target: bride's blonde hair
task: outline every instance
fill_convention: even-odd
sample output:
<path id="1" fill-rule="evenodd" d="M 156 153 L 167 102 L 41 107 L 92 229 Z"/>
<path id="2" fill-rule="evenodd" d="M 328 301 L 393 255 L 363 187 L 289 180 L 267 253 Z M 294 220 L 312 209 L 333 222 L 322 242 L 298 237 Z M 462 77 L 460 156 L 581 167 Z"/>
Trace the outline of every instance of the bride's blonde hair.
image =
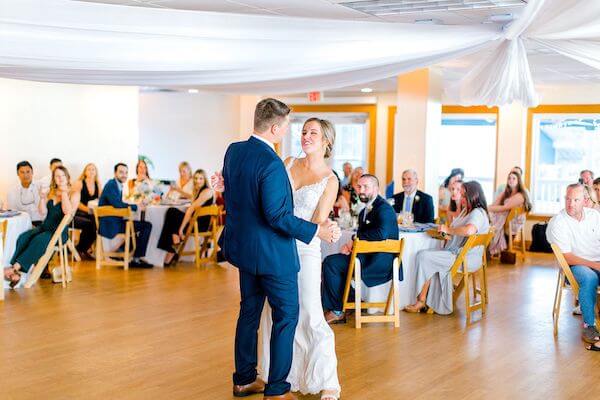
<path id="1" fill-rule="evenodd" d="M 326 144 L 325 153 L 324 157 L 327 158 L 331 157 L 331 154 L 333 150 L 336 134 L 334 126 L 330 121 L 322 119 L 315 117 L 313 117 L 306 120 L 303 127 L 307 124 L 314 121 L 319 123 L 324 140 Z"/>

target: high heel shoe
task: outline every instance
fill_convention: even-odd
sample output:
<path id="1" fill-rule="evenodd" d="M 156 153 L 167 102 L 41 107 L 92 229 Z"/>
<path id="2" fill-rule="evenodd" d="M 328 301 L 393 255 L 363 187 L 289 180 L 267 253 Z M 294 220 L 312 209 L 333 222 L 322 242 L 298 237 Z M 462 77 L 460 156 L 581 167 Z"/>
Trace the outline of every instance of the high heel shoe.
<path id="1" fill-rule="evenodd" d="M 402 310 L 409 313 L 422 313 L 427 312 L 428 308 L 428 307 L 425 303 L 421 301 L 417 301 L 417 303 L 407 306 Z M 423 304 L 423 305 L 419 307 L 418 304 Z"/>

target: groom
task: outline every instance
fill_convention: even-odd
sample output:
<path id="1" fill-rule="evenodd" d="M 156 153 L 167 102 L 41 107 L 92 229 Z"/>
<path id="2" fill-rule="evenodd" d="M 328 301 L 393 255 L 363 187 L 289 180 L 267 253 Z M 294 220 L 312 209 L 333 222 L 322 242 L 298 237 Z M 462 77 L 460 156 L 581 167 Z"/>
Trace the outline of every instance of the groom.
<path id="1" fill-rule="evenodd" d="M 292 191 L 285 167 L 275 151 L 274 143 L 279 143 L 288 130 L 290 108 L 276 99 L 264 99 L 257 104 L 254 116 L 254 133 L 248 141 L 231 144 L 225 155 L 223 173 L 226 210 L 226 223 L 221 242 L 222 251 L 226 260 L 239 269 L 241 300 L 235 340 L 235 372 L 233 376 L 233 394 L 237 397 L 243 397 L 264 391 L 264 399 L 295 399 L 286 380 L 291 367 L 294 335 L 299 311 L 297 276 L 299 264 L 295 239 L 308 244 L 316 235 L 329 243 L 339 239 L 340 231 L 336 224 L 329 221 L 318 226 L 293 215 Z M 268 385 L 257 377 L 257 334 L 265 297 L 271 306 L 273 323 L 270 347 L 271 358 Z"/>

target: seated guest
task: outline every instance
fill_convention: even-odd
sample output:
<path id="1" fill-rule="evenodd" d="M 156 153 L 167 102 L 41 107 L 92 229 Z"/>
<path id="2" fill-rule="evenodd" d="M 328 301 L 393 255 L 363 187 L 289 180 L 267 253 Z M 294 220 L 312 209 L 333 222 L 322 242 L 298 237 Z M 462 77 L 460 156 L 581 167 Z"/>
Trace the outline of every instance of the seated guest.
<path id="1" fill-rule="evenodd" d="M 15 276 L 16 273 L 28 273 L 32 266 L 36 264 L 46 251 L 51 239 L 62 220 L 65 215 L 74 213 L 79 202 L 79 193 L 71 189 L 69 173 L 65 167 L 61 166 L 57 166 L 53 172 L 51 182 L 47 198 L 43 192 L 40 203 L 40 210 L 41 214 L 46 215 L 44 221 L 37 227 L 23 233 L 18 237 L 15 251 L 10 261 L 10 267 L 13 271 L 10 275 L 11 282 L 14 286 L 19 283 L 20 278 Z M 67 230 L 67 226 L 62 233 L 62 238 L 63 242 L 68 239 Z M 7 270 L 3 272 L 7 277 Z"/>
<path id="2" fill-rule="evenodd" d="M 63 164 L 60 158 L 52 158 L 50 162 L 49 169 L 50 167 L 50 174 L 45 176 L 38 181 L 38 185 L 41 189 L 47 193 L 49 189 L 51 182 L 52 173 L 54 169 L 58 166 L 62 166 Z"/>
<path id="3" fill-rule="evenodd" d="M 582 170 L 580 173 L 580 177 L 579 182 L 586 186 L 590 188 L 593 188 L 594 177 L 594 173 L 590 170 L 585 169 L 587 170 Z M 592 191 L 591 196 L 592 202 L 597 203 L 599 199 L 596 196 L 595 192 Z"/>
<path id="4" fill-rule="evenodd" d="M 433 200 L 431 196 L 417 189 L 418 183 L 418 179 L 416 171 L 412 170 L 405 170 L 402 174 L 402 184 L 404 191 L 394 195 L 394 209 L 396 213 L 408 212 L 413 214 L 414 218 L 414 222 L 423 223 L 430 223 L 434 222 L 434 213 Z"/>
<path id="5" fill-rule="evenodd" d="M 336 171 L 332 171 L 338 180 L 339 185 L 338 186 L 338 192 L 336 201 L 334 204 L 332 213 L 329 215 L 335 218 L 339 217 L 339 212 L 349 212 L 350 208 L 348 203 L 343 195 L 343 191 L 341 183 L 339 176 Z"/>
<path id="6" fill-rule="evenodd" d="M 600 204 L 600 178 L 595 178 L 597 179 L 594 179 L 592 187 L 596 198 L 598 200 L 596 204 Z"/>
<path id="7" fill-rule="evenodd" d="M 42 223 L 43 217 L 40 213 L 39 209 L 40 203 L 40 187 L 33 182 L 33 166 L 27 161 L 22 161 L 17 164 L 17 174 L 20 182 L 8 192 L 8 201 L 7 205 L 8 209 L 26 212 L 31 217 L 32 223 L 35 227 Z"/>
<path id="8" fill-rule="evenodd" d="M 342 180 L 341 181 L 341 186 L 343 187 L 347 186 L 350 182 L 350 178 L 353 170 L 352 165 L 350 162 L 345 162 L 343 165 L 343 172 L 344 176 Z"/>
<path id="9" fill-rule="evenodd" d="M 464 183 L 465 195 L 465 208 L 458 217 L 454 219 L 450 226 L 440 225 L 437 231 L 451 236 L 442 250 L 432 249 L 420 251 L 417 255 L 416 269 L 417 273 L 417 279 L 416 286 L 419 293 L 415 303 L 405 308 L 407 312 L 419 312 L 429 307 L 439 314 L 449 314 L 453 312 L 453 284 L 450 269 L 469 236 L 476 234 L 487 234 L 490 226 L 488 217 L 486 200 L 482 188 L 478 182 L 473 181 Z M 467 265 L 469 269 L 475 271 L 481 266 L 483 251 L 483 245 L 470 250 L 467 256 Z"/>
<path id="10" fill-rule="evenodd" d="M 464 208 L 465 204 L 464 199 L 464 188 L 463 181 L 454 181 L 450 186 L 451 199 L 450 201 L 449 208 L 447 212 L 447 224 L 449 225 L 455 218 L 459 216 Z"/>
<path id="11" fill-rule="evenodd" d="M 438 210 L 442 213 L 446 213 L 449 209 L 450 202 L 451 198 L 450 189 L 449 189 L 451 184 L 458 180 L 462 181 L 464 177 L 464 171 L 460 168 L 456 168 L 451 171 L 450 175 L 446 178 L 442 184 L 439 189 Z"/>
<path id="12" fill-rule="evenodd" d="M 98 176 L 97 168 L 94 163 L 89 163 L 84 168 L 82 173 L 74 185 L 74 190 L 80 191 L 80 202 L 78 205 L 76 214 L 74 218 L 74 227 L 81 230 L 78 244 L 76 248 L 81 255 L 93 258 L 93 255 L 90 249 L 96 238 L 96 227 L 94 217 L 88 205 L 90 201 L 98 199 L 101 191 L 101 188 Z"/>
<path id="13" fill-rule="evenodd" d="M 130 208 L 135 212 L 138 207 L 134 204 L 128 204 L 123 201 L 123 184 L 127 181 L 128 171 L 127 165 L 123 163 L 117 163 L 114 168 L 115 177 L 107 182 L 100 196 L 98 206 L 111 206 L 115 208 Z M 134 228 L 136 235 L 136 247 L 131 267 L 147 268 L 151 268 L 151 265 L 142 260 L 145 255 L 152 227 L 151 223 L 144 221 L 134 221 Z M 98 231 L 101 236 L 112 240 L 116 235 L 125 232 L 125 221 L 119 217 L 104 217 L 99 219 L 99 227 Z M 145 209 L 145 205 L 142 201 L 140 205 L 141 212 Z"/>
<path id="14" fill-rule="evenodd" d="M 379 181 L 374 175 L 362 175 L 358 182 L 358 192 L 360 199 L 366 206 L 359 214 L 359 224 L 356 236 L 361 240 L 372 241 L 381 241 L 389 239 L 398 240 L 399 231 L 394 210 L 379 194 Z M 328 256 L 323 263 L 322 301 L 323 307 L 326 312 L 325 317 L 328 323 L 339 323 L 345 321 L 345 315 L 342 311 L 343 301 L 343 293 L 349 266 L 350 255 L 352 251 L 353 240 L 342 246 L 342 254 L 336 254 Z M 370 288 L 387 282 L 392 279 L 393 254 L 379 253 L 363 254 L 358 255 L 361 262 L 362 270 L 362 280 Z"/>
<path id="15" fill-rule="evenodd" d="M 140 194 L 144 186 L 146 186 L 148 190 L 152 190 L 154 185 L 154 184 L 149 175 L 147 164 L 145 160 L 140 158 L 136 165 L 136 178 L 128 180 L 128 197 L 134 197 L 136 194 Z"/>
<path id="16" fill-rule="evenodd" d="M 600 277 L 600 238 L 600 213 L 584 207 L 584 189 L 582 184 L 572 184 L 567 187 L 565 199 L 565 208 L 550 220 L 546 233 L 548 241 L 557 246 L 561 251 L 580 287 L 578 298 L 583 317 L 582 338 L 586 343 L 597 343 L 587 348 L 590 350 L 600 351 L 599 343 L 600 335 L 595 324 L 595 309 L 598 285 Z"/>
<path id="17" fill-rule="evenodd" d="M 595 192 L 593 188 L 589 186 L 585 185 L 584 186 L 584 207 L 585 207 L 597 210 L 600 208 L 600 206 L 598 202 L 594 201 L 595 196 Z"/>
<path id="18" fill-rule="evenodd" d="M 343 189 L 344 196 L 351 207 L 355 206 L 355 205 L 360 203 L 358 192 L 358 181 L 360 177 L 364 174 L 364 170 L 360 167 L 357 167 L 352 173 L 348 185 L 344 186 Z"/>
<path id="19" fill-rule="evenodd" d="M 506 183 L 501 183 L 497 188 L 494 194 L 494 200 L 495 200 L 503 194 L 506 189 Z M 509 173 L 514 172 L 518 173 L 521 177 L 523 181 L 524 177 L 524 176 L 522 168 L 518 166 L 514 166 L 509 172 Z M 525 189 L 529 197 L 532 198 L 529 196 L 529 192 L 526 187 Z"/>
<path id="20" fill-rule="evenodd" d="M 508 176 L 504 192 L 496 199 L 492 205 L 488 208 L 492 225 L 495 229 L 494 237 L 490 243 L 489 250 L 492 255 L 496 255 L 507 249 L 506 234 L 517 234 L 525 223 L 525 214 L 520 215 L 511 222 L 511 232 L 504 232 L 504 225 L 511 210 L 518 207 L 523 207 L 526 213 L 531 210 L 531 203 L 527 192 L 524 187 L 521 176 L 518 172 L 510 172 Z"/>
<path id="21" fill-rule="evenodd" d="M 194 196 L 194 184 L 192 176 L 192 171 L 191 167 L 189 163 L 185 161 L 179 164 L 179 180 L 173 184 L 167 194 L 167 198 L 171 200 L 188 199 L 192 199 Z"/>
<path id="22" fill-rule="evenodd" d="M 193 214 L 198 208 L 208 206 L 214 204 L 214 195 L 212 190 L 208 185 L 208 179 L 204 170 L 199 169 L 195 171 L 193 178 L 193 190 L 194 200 L 189 208 L 184 212 L 174 207 L 169 208 L 166 213 L 163 228 L 158 243 L 158 248 L 165 250 L 167 254 L 164 261 L 167 266 L 171 264 L 175 257 L 175 250 L 174 245 L 178 245 L 184 237 L 186 228 L 191 219 Z M 198 227 L 200 232 L 204 232 L 209 229 L 210 217 L 206 216 L 198 219 Z"/>

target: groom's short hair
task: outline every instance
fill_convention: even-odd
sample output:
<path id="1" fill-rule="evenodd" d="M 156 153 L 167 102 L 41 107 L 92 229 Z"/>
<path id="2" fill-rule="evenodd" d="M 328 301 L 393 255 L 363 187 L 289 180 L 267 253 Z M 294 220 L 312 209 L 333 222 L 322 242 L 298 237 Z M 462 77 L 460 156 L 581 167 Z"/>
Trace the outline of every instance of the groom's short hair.
<path id="1" fill-rule="evenodd" d="M 291 110 L 286 104 L 278 100 L 271 98 L 260 100 L 256 107 L 254 117 L 254 130 L 258 132 L 264 132 L 289 114 Z"/>

